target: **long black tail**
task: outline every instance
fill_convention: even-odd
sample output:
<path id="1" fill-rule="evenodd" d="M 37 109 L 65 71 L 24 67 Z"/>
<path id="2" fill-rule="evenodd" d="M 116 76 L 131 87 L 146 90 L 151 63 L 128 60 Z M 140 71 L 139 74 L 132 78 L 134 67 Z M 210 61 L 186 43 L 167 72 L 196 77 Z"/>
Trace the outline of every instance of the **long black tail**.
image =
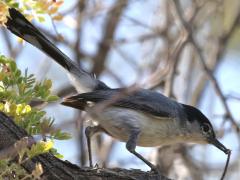
<path id="1" fill-rule="evenodd" d="M 104 83 L 98 80 L 92 75 L 88 73 L 79 67 L 67 56 L 51 42 L 31 23 L 23 16 L 20 12 L 13 8 L 10 8 L 9 11 L 10 17 L 8 17 L 8 21 L 6 23 L 7 28 L 14 34 L 21 38 L 25 40 L 52 58 L 70 73 L 70 78 L 73 84 L 79 92 L 83 92 L 90 91 L 94 89 L 108 88 Z"/>

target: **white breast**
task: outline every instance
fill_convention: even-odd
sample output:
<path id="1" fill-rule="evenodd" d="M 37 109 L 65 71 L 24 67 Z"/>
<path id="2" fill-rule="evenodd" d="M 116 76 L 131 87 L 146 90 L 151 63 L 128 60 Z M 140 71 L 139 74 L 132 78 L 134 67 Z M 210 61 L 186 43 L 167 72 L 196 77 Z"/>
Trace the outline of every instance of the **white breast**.
<path id="1" fill-rule="evenodd" d="M 131 129 L 139 129 L 140 131 L 139 137 L 137 143 L 138 146 L 152 147 L 157 146 L 171 144 L 181 141 L 181 138 L 176 138 L 177 136 L 181 136 L 181 130 L 177 127 L 179 127 L 175 119 L 157 117 L 152 115 L 141 112 L 135 110 L 122 108 L 111 107 L 107 108 L 101 112 L 95 113 L 93 110 L 90 114 L 94 120 L 98 122 L 108 133 L 117 139 L 121 141 L 127 141 L 130 133 Z"/>

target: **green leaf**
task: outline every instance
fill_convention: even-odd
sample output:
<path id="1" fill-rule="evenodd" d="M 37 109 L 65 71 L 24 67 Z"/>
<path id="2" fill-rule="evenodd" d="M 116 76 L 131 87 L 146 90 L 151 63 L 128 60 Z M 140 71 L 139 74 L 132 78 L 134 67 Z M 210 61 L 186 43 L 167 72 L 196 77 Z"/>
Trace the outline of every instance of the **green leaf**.
<path id="1" fill-rule="evenodd" d="M 43 84 L 45 85 L 47 89 L 50 89 L 52 86 L 52 81 L 48 79 L 46 79 Z"/>
<path id="2" fill-rule="evenodd" d="M 37 18 L 39 22 L 44 22 L 45 20 L 45 18 L 41 16 L 38 16 Z"/>
<path id="3" fill-rule="evenodd" d="M 51 148 L 50 152 L 56 157 L 60 159 L 64 158 L 64 156 L 59 153 L 58 153 L 57 149 L 53 148 Z"/>
<path id="4" fill-rule="evenodd" d="M 66 140 L 71 138 L 71 135 L 70 134 L 65 132 L 61 132 L 61 131 L 59 128 L 53 135 L 52 133 L 53 138 L 59 140 Z"/>
<path id="5" fill-rule="evenodd" d="M 16 63 L 13 61 L 8 62 L 10 63 L 10 67 L 12 72 L 15 72 L 17 69 Z"/>
<path id="6" fill-rule="evenodd" d="M 21 73 L 21 71 L 17 69 L 15 73 L 16 78 L 17 77 L 20 77 Z"/>
<path id="7" fill-rule="evenodd" d="M 10 5 L 15 8 L 19 8 L 19 3 L 15 2 Z"/>
<path id="8" fill-rule="evenodd" d="M 59 100 L 59 97 L 55 95 L 52 95 L 48 97 L 47 100 L 49 102 L 53 102 Z"/>

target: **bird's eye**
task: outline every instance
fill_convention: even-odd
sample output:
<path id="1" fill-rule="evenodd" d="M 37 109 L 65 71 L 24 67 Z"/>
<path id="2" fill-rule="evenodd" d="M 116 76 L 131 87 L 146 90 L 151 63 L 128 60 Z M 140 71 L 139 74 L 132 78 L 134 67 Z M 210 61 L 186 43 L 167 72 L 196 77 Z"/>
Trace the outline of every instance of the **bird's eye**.
<path id="1" fill-rule="evenodd" d="M 206 134 L 210 134 L 211 132 L 211 128 L 209 124 L 205 123 L 204 123 L 201 128 L 203 133 Z"/>

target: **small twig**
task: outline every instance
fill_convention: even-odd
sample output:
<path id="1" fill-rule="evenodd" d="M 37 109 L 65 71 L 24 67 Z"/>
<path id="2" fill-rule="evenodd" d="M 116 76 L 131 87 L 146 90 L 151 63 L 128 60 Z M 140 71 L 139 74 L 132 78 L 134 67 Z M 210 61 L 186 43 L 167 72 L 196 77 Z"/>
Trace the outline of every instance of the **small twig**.
<path id="1" fill-rule="evenodd" d="M 116 45 L 121 45 L 133 43 L 141 43 L 147 41 L 154 40 L 154 39 L 163 37 L 164 34 L 165 36 L 165 31 L 160 31 L 162 32 L 147 33 L 134 37 L 126 39 L 127 38 L 119 38 L 113 42 L 115 46 Z"/>
<path id="2" fill-rule="evenodd" d="M 140 71 L 139 67 L 133 57 L 129 57 L 129 55 L 127 53 L 117 46 L 113 46 L 113 48 L 119 55 L 120 56 L 121 56 L 124 61 L 130 65 L 128 66 L 130 66 L 136 71 L 137 71 L 138 74 L 140 74 L 141 70 Z"/>
<path id="3" fill-rule="evenodd" d="M 112 77 L 117 84 L 122 87 L 125 87 L 125 84 L 122 80 L 114 71 L 107 67 L 105 67 L 105 71 L 107 72 L 110 77 Z"/>
<path id="4" fill-rule="evenodd" d="M 75 58 L 79 66 L 81 65 L 80 63 L 81 59 L 85 56 L 81 53 L 80 46 L 81 42 L 82 44 L 82 38 L 81 40 L 82 34 L 82 29 L 83 25 L 82 27 L 83 22 L 85 9 L 86 5 L 86 0 L 80 0 L 77 5 L 78 9 L 78 12 L 76 20 L 77 24 L 76 29 L 75 31 L 76 35 L 77 38 L 74 47 L 75 45 L 74 51 L 75 49 Z"/>
<path id="5" fill-rule="evenodd" d="M 226 162 L 223 173 L 221 177 L 221 180 L 223 180 L 226 174 L 228 167 L 230 159 L 231 154 L 231 150 L 229 150 L 228 153 L 227 161 Z"/>
<path id="6" fill-rule="evenodd" d="M 147 29 L 151 30 L 152 32 L 156 32 L 156 31 L 153 27 L 149 26 L 146 24 L 136 19 L 135 19 L 132 17 L 125 15 L 123 15 L 123 18 L 127 19 L 127 20 L 132 22 L 134 24 Z"/>

